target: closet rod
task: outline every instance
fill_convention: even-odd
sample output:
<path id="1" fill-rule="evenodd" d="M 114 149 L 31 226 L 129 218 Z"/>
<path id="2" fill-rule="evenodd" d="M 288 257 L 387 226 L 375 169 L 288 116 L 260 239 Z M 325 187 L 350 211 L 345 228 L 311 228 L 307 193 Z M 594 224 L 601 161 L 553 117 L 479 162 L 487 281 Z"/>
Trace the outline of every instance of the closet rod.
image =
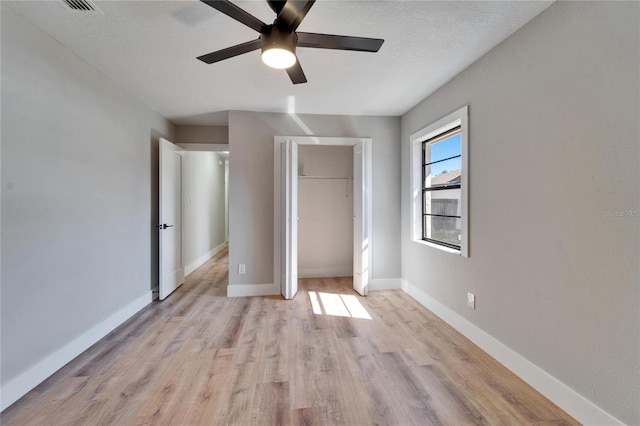
<path id="1" fill-rule="evenodd" d="M 354 178 L 351 177 L 343 177 L 323 176 L 303 176 L 305 175 L 297 177 L 300 179 L 349 179 L 349 180 Z"/>

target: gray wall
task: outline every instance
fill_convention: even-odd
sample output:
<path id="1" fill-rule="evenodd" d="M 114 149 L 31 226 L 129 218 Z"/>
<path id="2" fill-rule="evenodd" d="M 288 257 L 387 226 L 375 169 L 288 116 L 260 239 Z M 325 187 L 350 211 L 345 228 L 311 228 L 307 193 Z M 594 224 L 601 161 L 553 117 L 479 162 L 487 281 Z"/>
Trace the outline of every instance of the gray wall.
<path id="1" fill-rule="evenodd" d="M 218 144 L 228 144 L 228 126 L 214 126 L 192 125 L 177 125 L 175 132 L 175 140 L 171 142 L 178 144 L 195 143 Z"/>
<path id="2" fill-rule="evenodd" d="M 640 423 L 638 386 L 640 382 L 639 333 L 639 153 L 640 81 L 639 3 L 560 2 L 551 7 L 402 117 L 402 277 L 629 425 Z M 470 106 L 470 259 L 452 255 L 410 241 L 409 135 L 466 104 Z M 467 290 L 477 294 L 477 311 L 465 307 Z M 631 215 L 615 216 L 628 209 Z"/>
<path id="3" fill-rule="evenodd" d="M 399 155 L 400 118 L 396 117 L 301 115 L 231 111 L 229 115 L 230 175 L 230 212 L 229 216 L 230 254 L 230 284 L 273 284 L 273 213 L 274 209 L 273 172 L 273 156 L 274 136 L 315 135 L 329 137 L 371 137 L 373 148 L 373 213 L 372 270 L 373 278 L 400 278 L 400 254 L 399 239 L 400 223 L 399 210 L 400 196 L 398 190 L 400 182 Z M 246 275 L 237 275 L 237 266 L 240 262 L 246 264 Z"/>
<path id="4" fill-rule="evenodd" d="M 1 366 L 2 384 L 6 383 L 51 353 L 138 298 L 150 293 L 152 282 L 155 213 L 152 209 L 157 189 L 157 161 L 157 136 L 173 137 L 173 126 L 92 67 L 2 4 L 1 10 L 2 96 L 2 170 L 1 219 L 2 237 Z"/>
<path id="5" fill-rule="evenodd" d="M 298 184 L 298 274 L 300 278 L 319 277 L 353 276 L 353 181 L 345 179 L 311 179 L 299 178 Z M 353 146 L 331 146 L 299 145 L 298 152 L 299 174 L 310 177 L 353 177 Z"/>
<path id="6" fill-rule="evenodd" d="M 218 246 L 225 242 L 225 159 L 215 152 L 188 152 L 184 153 L 183 166 L 183 259 L 185 267 L 192 264 Z"/>

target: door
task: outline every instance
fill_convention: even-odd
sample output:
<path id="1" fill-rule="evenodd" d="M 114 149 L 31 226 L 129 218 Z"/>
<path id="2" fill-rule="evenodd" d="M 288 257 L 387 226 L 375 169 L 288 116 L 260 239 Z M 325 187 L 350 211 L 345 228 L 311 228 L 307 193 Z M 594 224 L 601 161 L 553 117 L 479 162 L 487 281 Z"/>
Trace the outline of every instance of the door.
<path id="1" fill-rule="evenodd" d="M 164 299 L 184 282 L 184 271 L 182 257 L 182 182 L 183 150 L 167 140 L 160 138 L 159 171 L 159 225 L 157 225 L 159 236 L 159 300 Z"/>
<path id="2" fill-rule="evenodd" d="M 281 162 L 283 171 L 282 176 L 281 199 L 282 203 L 281 212 L 283 235 L 281 258 L 281 281 L 284 285 L 282 295 L 287 299 L 291 299 L 296 295 L 298 286 L 298 262 L 297 258 L 298 234 L 298 215 L 297 211 L 298 199 L 298 156 L 297 143 L 292 140 L 287 140 L 281 145 L 282 153 Z"/>
<path id="3" fill-rule="evenodd" d="M 354 252 L 353 259 L 353 289 L 361 295 L 366 296 L 368 292 L 368 287 L 370 280 L 371 273 L 370 268 L 371 250 L 370 246 L 371 242 L 371 154 L 369 141 L 362 141 L 354 145 L 354 167 L 353 171 L 354 175 L 354 211 L 353 222 L 354 244 L 353 248 Z"/>

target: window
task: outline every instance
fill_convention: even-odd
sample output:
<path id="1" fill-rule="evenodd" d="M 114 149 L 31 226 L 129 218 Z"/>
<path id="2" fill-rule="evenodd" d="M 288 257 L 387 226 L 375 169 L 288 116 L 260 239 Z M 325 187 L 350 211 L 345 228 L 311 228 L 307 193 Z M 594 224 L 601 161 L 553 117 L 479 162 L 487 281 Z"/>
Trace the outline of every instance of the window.
<path id="1" fill-rule="evenodd" d="M 422 239 L 454 248 L 459 250 L 461 242 L 461 208 L 460 203 L 461 181 L 461 147 L 460 140 L 461 132 L 460 125 L 422 142 L 422 166 L 423 180 L 422 189 L 423 201 L 422 210 L 423 218 Z"/>
<path id="2" fill-rule="evenodd" d="M 467 145 L 468 141 L 467 124 L 467 106 L 459 110 L 423 129 L 411 136 L 412 151 L 413 232 L 413 241 L 465 256 L 468 256 L 467 237 Z"/>

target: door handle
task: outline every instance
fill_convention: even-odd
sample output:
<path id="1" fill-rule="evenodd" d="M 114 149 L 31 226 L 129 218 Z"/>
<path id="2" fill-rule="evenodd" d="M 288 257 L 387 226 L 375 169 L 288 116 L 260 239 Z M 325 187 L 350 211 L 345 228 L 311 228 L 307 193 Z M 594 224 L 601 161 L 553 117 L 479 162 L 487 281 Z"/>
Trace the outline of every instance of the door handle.
<path id="1" fill-rule="evenodd" d="M 166 229 L 170 227 L 173 227 L 173 225 L 161 224 L 160 225 L 156 225 L 156 229 L 163 230 L 161 229 Z"/>

